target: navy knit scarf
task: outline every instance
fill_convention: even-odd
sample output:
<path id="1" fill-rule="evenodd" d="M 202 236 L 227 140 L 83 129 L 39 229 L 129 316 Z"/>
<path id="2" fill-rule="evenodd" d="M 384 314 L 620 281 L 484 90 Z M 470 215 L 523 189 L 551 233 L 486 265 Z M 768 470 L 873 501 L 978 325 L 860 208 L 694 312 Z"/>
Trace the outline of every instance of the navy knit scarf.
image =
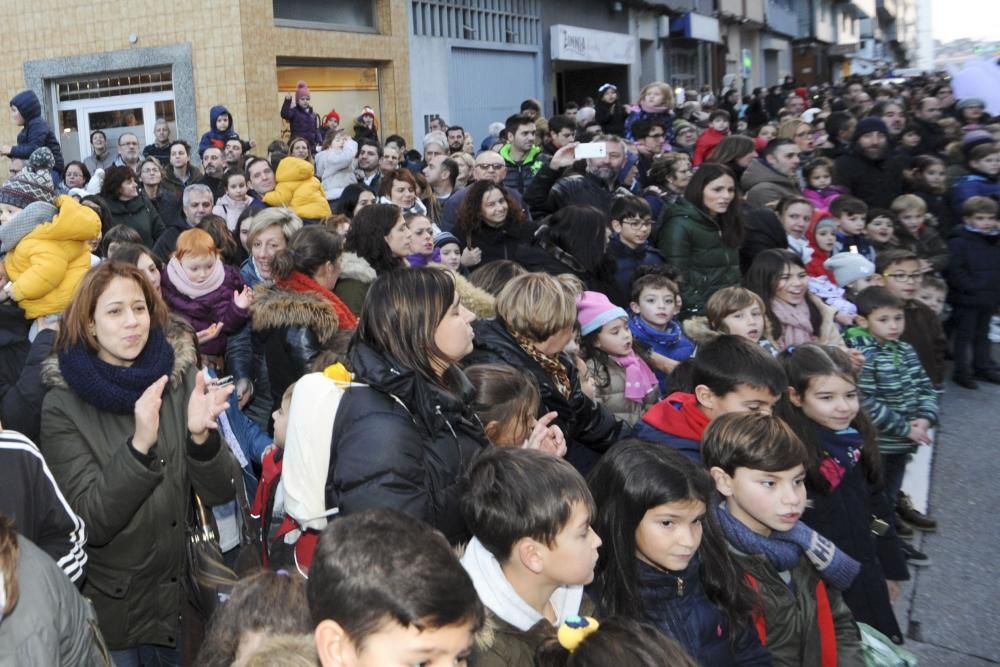
<path id="1" fill-rule="evenodd" d="M 756 533 L 730 514 L 723 502 L 714 508 L 714 512 L 719 521 L 728 542 L 739 551 L 752 555 L 763 555 L 778 571 L 787 571 L 796 566 L 802 555 L 806 556 L 822 577 L 826 583 L 839 590 L 847 590 L 860 570 L 860 563 L 838 549 L 833 543 L 801 522 L 797 522 L 790 531 L 772 531 L 770 537 L 764 537 Z"/>
<path id="2" fill-rule="evenodd" d="M 145 347 L 130 367 L 120 367 L 102 361 L 82 343 L 58 354 L 59 368 L 68 385 L 80 398 L 102 411 L 117 414 L 132 414 L 137 400 L 147 388 L 163 375 L 170 375 L 174 365 L 174 350 L 167 341 L 161 328 L 157 327 L 151 330 Z"/>

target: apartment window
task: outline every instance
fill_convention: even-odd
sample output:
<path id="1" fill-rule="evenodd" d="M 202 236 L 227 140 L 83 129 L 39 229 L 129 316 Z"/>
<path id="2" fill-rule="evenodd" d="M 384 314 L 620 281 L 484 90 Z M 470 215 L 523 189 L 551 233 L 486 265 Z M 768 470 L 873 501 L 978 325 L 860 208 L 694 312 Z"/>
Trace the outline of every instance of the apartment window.
<path id="1" fill-rule="evenodd" d="M 540 0 L 467 0 L 460 2 L 453 0 L 413 0 L 411 4 L 413 19 L 413 32 L 414 36 L 438 37 L 496 43 L 534 46 L 541 43 Z"/>
<path id="2" fill-rule="evenodd" d="M 289 27 L 370 32 L 376 31 L 376 15 L 375 0 L 337 0 L 333 2 L 326 0 L 273 0 L 273 10 L 276 24 Z"/>

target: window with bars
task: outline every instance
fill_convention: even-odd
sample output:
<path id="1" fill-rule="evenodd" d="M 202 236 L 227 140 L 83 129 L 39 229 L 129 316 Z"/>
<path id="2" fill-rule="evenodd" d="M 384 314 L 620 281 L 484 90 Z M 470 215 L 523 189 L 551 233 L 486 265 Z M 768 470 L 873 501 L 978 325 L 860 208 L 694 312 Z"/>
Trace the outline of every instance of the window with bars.
<path id="1" fill-rule="evenodd" d="M 86 78 L 70 80 L 57 83 L 57 95 L 60 102 L 121 96 L 155 92 L 172 91 L 172 72 L 170 68 L 155 70 L 97 74 Z"/>
<path id="2" fill-rule="evenodd" d="M 540 0 L 412 0 L 413 34 L 417 36 L 436 37 L 494 43 L 536 46 L 541 43 L 541 31 Z"/>

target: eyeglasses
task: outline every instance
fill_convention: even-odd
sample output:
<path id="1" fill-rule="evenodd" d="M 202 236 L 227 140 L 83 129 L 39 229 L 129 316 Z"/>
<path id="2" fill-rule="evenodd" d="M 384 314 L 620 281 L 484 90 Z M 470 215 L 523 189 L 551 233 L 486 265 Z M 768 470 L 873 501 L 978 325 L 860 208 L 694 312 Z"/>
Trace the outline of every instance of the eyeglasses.
<path id="1" fill-rule="evenodd" d="M 909 274 L 903 273 L 893 273 L 891 274 L 882 274 L 886 277 L 897 282 L 916 283 L 920 281 L 923 277 L 923 273 L 913 273 Z"/>
<path id="2" fill-rule="evenodd" d="M 633 218 L 623 220 L 623 224 L 624 224 L 634 229 L 651 229 L 653 224 L 652 220 L 648 218 L 642 219 Z"/>
<path id="3" fill-rule="evenodd" d="M 506 164 L 478 164 L 474 167 L 489 171 L 498 171 L 504 168 Z"/>

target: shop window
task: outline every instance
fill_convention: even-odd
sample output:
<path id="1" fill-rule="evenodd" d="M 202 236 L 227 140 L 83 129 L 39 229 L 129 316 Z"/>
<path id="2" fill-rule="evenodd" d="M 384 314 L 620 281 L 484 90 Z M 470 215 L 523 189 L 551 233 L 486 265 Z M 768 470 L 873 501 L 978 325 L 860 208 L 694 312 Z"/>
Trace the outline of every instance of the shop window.
<path id="1" fill-rule="evenodd" d="M 273 0 L 273 10 L 276 24 L 291 27 L 375 32 L 376 28 L 376 15 L 375 0 L 338 0 L 334 2 L 327 0 Z"/>
<path id="2" fill-rule="evenodd" d="M 279 64 L 277 70 L 278 88 L 277 95 L 279 108 L 288 93 L 294 96 L 298 81 L 305 81 L 310 89 L 312 107 L 322 120 L 332 109 L 340 115 L 340 127 L 353 134 L 354 119 L 358 117 L 366 106 L 375 110 L 377 125 L 381 126 L 381 109 L 379 93 L 379 74 L 377 66 L 364 64 L 347 65 L 339 64 L 329 66 L 317 65 Z M 288 123 L 285 123 L 282 133 L 282 140 L 290 140 Z"/>

